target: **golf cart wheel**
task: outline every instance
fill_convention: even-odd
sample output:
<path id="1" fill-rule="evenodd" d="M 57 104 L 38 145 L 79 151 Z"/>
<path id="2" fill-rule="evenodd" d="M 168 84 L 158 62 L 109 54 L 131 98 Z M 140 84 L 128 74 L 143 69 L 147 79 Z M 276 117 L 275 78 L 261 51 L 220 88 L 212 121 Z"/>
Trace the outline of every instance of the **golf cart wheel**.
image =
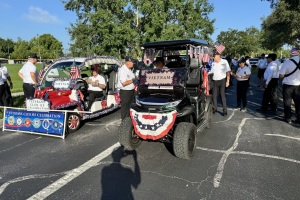
<path id="1" fill-rule="evenodd" d="M 70 133 L 74 132 L 78 130 L 81 124 L 81 120 L 80 116 L 76 113 L 68 113 L 67 118 L 67 132 Z"/>
<path id="2" fill-rule="evenodd" d="M 194 151 L 196 144 L 196 127 L 194 124 L 185 122 L 182 122 L 178 124 L 174 132 L 173 144 L 173 148 L 175 156 L 176 156 L 183 159 L 191 159 L 194 153 Z"/>
<path id="3" fill-rule="evenodd" d="M 206 128 L 209 128 L 207 129 L 211 128 L 212 120 L 213 112 L 213 108 L 211 103 L 208 107 L 207 111 L 205 115 L 206 124 Z"/>
<path id="4" fill-rule="evenodd" d="M 132 122 L 130 117 L 128 117 L 123 120 L 119 129 L 119 142 L 123 147 L 124 145 L 124 149 L 129 150 L 133 150 L 140 146 L 141 142 L 142 142 L 141 140 L 135 132 L 133 127 Z"/>

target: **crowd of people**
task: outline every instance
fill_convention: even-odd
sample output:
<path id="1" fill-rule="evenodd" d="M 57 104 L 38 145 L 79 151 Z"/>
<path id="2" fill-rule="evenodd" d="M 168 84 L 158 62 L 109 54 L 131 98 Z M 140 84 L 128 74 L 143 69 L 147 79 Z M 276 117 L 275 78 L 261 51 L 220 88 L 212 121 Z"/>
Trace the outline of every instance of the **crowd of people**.
<path id="1" fill-rule="evenodd" d="M 292 48 L 290 52 L 290 59 L 289 59 L 282 63 L 278 59 L 275 53 L 268 54 L 267 58 L 263 53 L 257 63 L 258 71 L 257 75 L 258 79 L 257 87 L 264 89 L 261 105 L 256 111 L 263 112 L 271 111 L 275 114 L 277 114 L 278 108 L 278 93 L 279 79 L 282 78 L 282 90 L 284 114 L 284 118 L 287 123 L 292 123 L 292 122 L 300 124 L 300 74 L 299 51 L 297 48 Z M 232 77 L 235 77 L 237 81 L 237 108 L 244 112 L 247 111 L 247 92 L 250 84 L 251 66 L 249 61 L 250 57 L 246 56 L 239 59 L 232 59 L 232 61 L 228 55 L 225 60 L 214 57 L 214 63 L 223 63 L 224 66 L 228 66 L 230 62 L 234 66 L 230 73 Z M 224 67 L 217 66 L 219 67 L 212 68 L 215 74 L 213 79 L 214 81 L 214 90 L 217 88 L 217 91 L 214 91 L 214 102 L 215 106 L 214 109 L 217 108 L 218 87 L 219 83 L 218 78 L 220 72 L 223 72 L 222 88 L 224 89 L 225 81 L 224 79 L 225 75 Z M 223 108 L 223 113 L 225 113 L 226 105 L 226 100 L 224 97 L 223 89 L 220 93 L 221 93 Z M 291 110 L 292 101 L 294 101 L 296 120 L 292 120 L 292 108 Z M 229 70 L 227 67 L 226 73 L 228 74 Z"/>
<path id="2" fill-rule="evenodd" d="M 298 48 L 293 48 L 290 52 L 290 59 L 282 63 L 277 58 L 275 53 L 268 54 L 267 58 L 263 53 L 257 64 L 258 71 L 257 75 L 258 79 L 257 87 L 264 89 L 261 105 L 256 111 L 261 112 L 267 112 L 269 108 L 272 112 L 276 114 L 278 110 L 278 91 L 279 79 L 282 78 L 282 89 L 284 113 L 284 118 L 287 123 L 292 123 L 292 108 L 291 110 L 292 101 L 294 101 L 296 118 L 295 123 L 300 123 L 300 75 L 299 52 Z M 235 58 L 233 60 L 229 54 L 224 60 L 221 56 L 221 52 L 215 51 L 213 55 L 213 59 L 211 63 L 211 69 L 213 84 L 213 113 L 217 112 L 218 108 L 218 97 L 221 95 L 223 116 L 227 116 L 227 107 L 225 93 L 225 88 L 232 84 L 232 76 L 236 79 L 237 84 L 236 91 L 236 107 L 244 112 L 247 111 L 247 92 L 250 85 L 251 65 L 249 61 L 250 57 L 246 56 L 239 59 Z M 121 114 L 121 120 L 129 116 L 130 105 L 134 102 L 134 83 L 137 77 L 132 73 L 133 63 L 133 58 L 128 55 L 125 59 L 125 64 L 119 69 L 118 86 L 120 90 L 120 98 L 122 103 Z M 23 81 L 24 98 L 34 98 L 35 86 L 37 84 L 36 67 L 37 59 L 37 54 L 30 54 L 27 61 L 20 70 L 18 74 Z M 0 97 L 0 106 L 13 106 L 11 94 L 10 90 L 14 87 L 6 66 L 0 65 Z M 99 70 L 93 68 L 92 76 L 87 81 L 89 84 L 89 101 L 88 108 L 90 109 L 93 101 L 95 98 L 103 96 L 103 90 L 106 87 L 104 78 L 99 75 Z M 158 57 L 153 63 L 154 68 L 159 69 L 165 68 L 165 62 L 162 57 Z"/>

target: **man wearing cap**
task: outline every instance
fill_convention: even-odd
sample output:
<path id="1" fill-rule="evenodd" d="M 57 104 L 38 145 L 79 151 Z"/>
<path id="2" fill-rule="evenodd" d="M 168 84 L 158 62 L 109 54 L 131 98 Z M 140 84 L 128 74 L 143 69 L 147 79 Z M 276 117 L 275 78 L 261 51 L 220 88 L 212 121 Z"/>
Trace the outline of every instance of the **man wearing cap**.
<path id="1" fill-rule="evenodd" d="M 256 109 L 258 111 L 262 111 L 262 112 L 266 111 L 269 103 L 271 104 L 272 110 L 274 112 L 278 111 L 277 110 L 278 99 L 277 98 L 277 92 L 279 73 L 279 67 L 275 61 L 276 59 L 276 55 L 272 53 L 273 54 L 269 54 L 267 59 L 268 65 L 266 70 L 265 71 L 264 76 L 265 84 L 264 88 L 265 88 L 263 96 L 262 104 L 260 108 Z"/>
<path id="2" fill-rule="evenodd" d="M 133 58 L 129 56 L 128 55 L 125 59 L 126 63 L 119 69 L 118 78 L 118 88 L 120 89 L 121 109 L 121 118 L 122 120 L 130 116 L 130 107 L 131 105 L 134 101 L 134 87 L 135 77 L 132 71 L 133 65 Z"/>
<path id="3" fill-rule="evenodd" d="M 290 60 L 287 60 L 283 63 L 281 68 L 279 72 L 279 78 L 283 78 L 282 85 L 283 83 L 282 89 L 283 95 L 284 113 L 285 119 L 287 123 L 291 123 L 292 121 L 291 119 L 292 115 L 291 108 L 292 98 L 293 100 L 295 105 L 296 115 L 297 118 L 295 122 L 300 124 L 300 81 L 299 52 L 297 48 L 293 48 L 290 52 Z"/>
<path id="4" fill-rule="evenodd" d="M 19 71 L 18 74 L 23 81 L 23 84 L 24 98 L 34 98 L 35 86 L 37 83 L 36 72 L 36 68 L 35 64 L 37 63 L 37 55 L 35 54 L 30 54 L 28 60 Z"/>
<path id="5" fill-rule="evenodd" d="M 217 102 L 219 94 L 221 95 L 222 102 L 223 106 L 223 116 L 227 115 L 227 109 L 225 93 L 225 87 L 228 87 L 230 83 L 230 74 L 231 70 L 227 61 L 227 60 L 221 58 L 221 52 L 216 51 L 213 56 L 214 61 L 212 65 L 211 73 L 213 73 L 213 100 L 214 108 L 213 110 L 214 114 L 217 110 L 217 106 L 218 108 Z"/>
<path id="6" fill-rule="evenodd" d="M 261 54 L 261 58 L 259 60 L 257 64 L 258 68 L 258 76 L 257 74 L 258 80 L 258 85 L 256 86 L 260 87 L 258 88 L 263 87 L 264 75 L 264 73 L 267 67 L 267 59 L 265 58 L 265 54 Z"/>

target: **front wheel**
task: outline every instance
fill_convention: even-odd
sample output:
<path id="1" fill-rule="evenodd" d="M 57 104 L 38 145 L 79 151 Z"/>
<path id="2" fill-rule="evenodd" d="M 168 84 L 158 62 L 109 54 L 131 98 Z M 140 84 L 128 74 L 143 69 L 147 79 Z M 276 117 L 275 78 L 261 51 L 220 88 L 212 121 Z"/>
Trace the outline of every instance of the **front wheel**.
<path id="1" fill-rule="evenodd" d="M 74 113 L 68 113 L 67 116 L 67 124 L 66 122 L 67 126 L 67 132 L 70 133 L 74 132 L 78 130 L 81 124 L 81 119 L 79 115 L 80 114 Z"/>
<path id="2" fill-rule="evenodd" d="M 130 117 L 128 117 L 123 120 L 119 129 L 119 142 L 123 147 L 124 145 L 124 149 L 129 150 L 133 150 L 140 146 L 141 142 L 142 142 L 141 140 L 135 132 L 133 127 L 132 122 Z"/>
<path id="3" fill-rule="evenodd" d="M 174 132 L 173 144 L 173 148 L 175 156 L 176 156 L 183 159 L 191 159 L 194 153 L 194 151 L 196 144 L 196 129 L 197 129 L 195 125 L 191 123 L 186 122 L 182 122 L 178 124 Z"/>

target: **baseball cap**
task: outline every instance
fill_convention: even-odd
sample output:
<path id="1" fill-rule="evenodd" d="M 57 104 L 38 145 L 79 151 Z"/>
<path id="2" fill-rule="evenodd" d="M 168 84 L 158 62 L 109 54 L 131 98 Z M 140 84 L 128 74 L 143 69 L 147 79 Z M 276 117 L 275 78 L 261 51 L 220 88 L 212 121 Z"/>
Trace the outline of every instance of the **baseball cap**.
<path id="1" fill-rule="evenodd" d="M 133 62 L 133 58 L 130 56 L 126 56 L 125 59 L 126 62 Z"/>
<path id="2" fill-rule="evenodd" d="M 33 58 L 37 59 L 38 58 L 36 54 L 34 53 L 31 54 L 27 57 L 29 58 Z"/>
<path id="3" fill-rule="evenodd" d="M 291 49 L 290 54 L 292 56 L 298 56 L 299 54 L 299 53 L 298 49 L 294 47 L 294 48 Z"/>
<path id="4" fill-rule="evenodd" d="M 242 58 L 237 62 L 240 63 L 245 63 L 246 61 L 246 59 L 244 57 Z"/>

